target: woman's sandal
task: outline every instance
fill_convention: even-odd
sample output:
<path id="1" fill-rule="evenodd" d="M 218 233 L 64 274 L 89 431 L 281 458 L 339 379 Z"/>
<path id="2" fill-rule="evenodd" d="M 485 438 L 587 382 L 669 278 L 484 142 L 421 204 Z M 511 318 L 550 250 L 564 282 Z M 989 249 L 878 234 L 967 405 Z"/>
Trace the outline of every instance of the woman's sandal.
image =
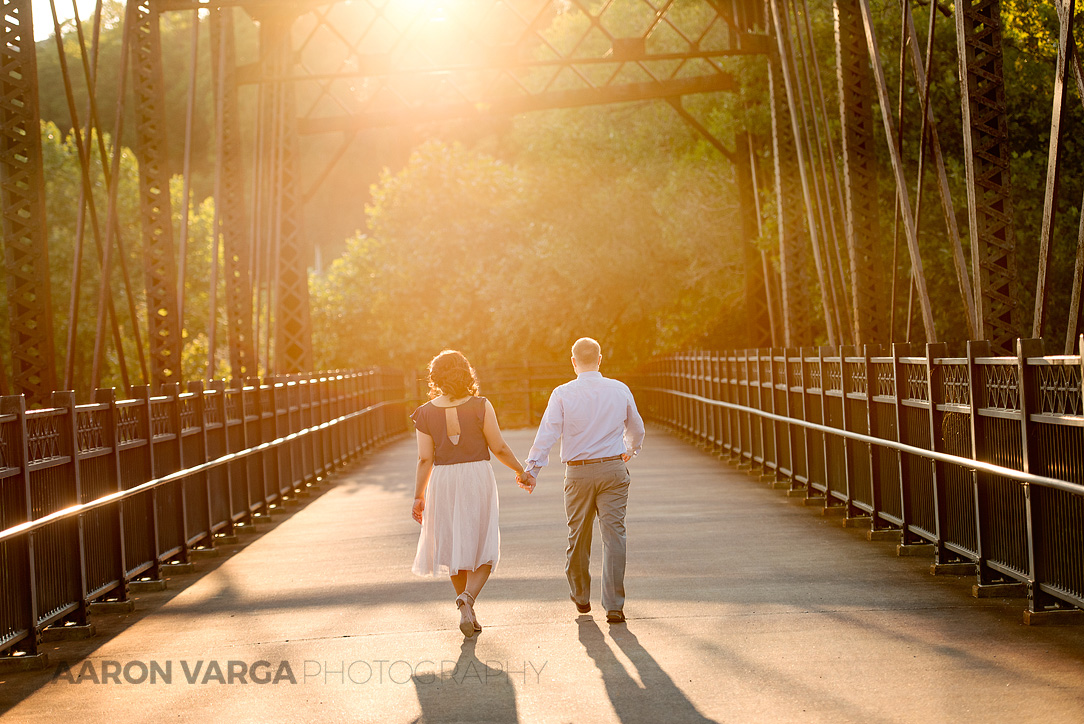
<path id="1" fill-rule="evenodd" d="M 460 611 L 461 618 L 459 627 L 464 636 L 471 638 L 476 632 L 481 630 L 481 626 L 478 623 L 473 609 L 474 597 L 468 592 L 465 591 L 456 598 L 456 604 Z"/>

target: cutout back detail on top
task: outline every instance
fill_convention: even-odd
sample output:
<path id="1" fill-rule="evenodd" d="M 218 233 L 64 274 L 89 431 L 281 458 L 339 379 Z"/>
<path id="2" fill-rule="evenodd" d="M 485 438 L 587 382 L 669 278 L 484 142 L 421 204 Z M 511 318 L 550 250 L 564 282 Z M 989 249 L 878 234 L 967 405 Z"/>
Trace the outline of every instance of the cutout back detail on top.
<path id="1" fill-rule="evenodd" d="M 452 406 L 445 409 L 445 419 L 447 436 L 452 445 L 458 445 L 460 440 L 461 431 L 457 407 Z"/>

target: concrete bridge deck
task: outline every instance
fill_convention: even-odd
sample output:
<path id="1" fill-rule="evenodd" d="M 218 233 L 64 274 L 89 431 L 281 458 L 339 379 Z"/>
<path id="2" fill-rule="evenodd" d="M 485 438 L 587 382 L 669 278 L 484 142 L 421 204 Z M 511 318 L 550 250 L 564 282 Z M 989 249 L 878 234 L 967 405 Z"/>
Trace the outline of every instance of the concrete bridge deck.
<path id="1" fill-rule="evenodd" d="M 336 485 L 257 536 L 242 536 L 226 557 L 197 563 L 197 573 L 172 578 L 166 591 L 138 595 L 136 613 L 95 617 L 99 635 L 87 641 L 49 644 L 50 670 L 0 675 L 0 720 L 15 722 L 285 721 L 294 722 L 866 722 L 1080 722 L 1084 716 L 1084 627 L 1042 628 L 1021 625 L 1021 600 L 973 599 L 969 579 L 930 576 L 928 559 L 896 558 L 893 543 L 874 543 L 655 428 L 634 464 L 628 518 L 627 624 L 609 626 L 594 591 L 592 615 L 579 616 L 569 600 L 563 574 L 564 528 L 559 468 L 544 471 L 538 490 L 528 497 L 500 465 L 502 560 L 477 606 L 485 631 L 464 643 L 448 582 L 418 579 L 409 572 L 419 530 L 409 515 L 413 476 L 413 440 L 397 441 L 337 478 Z M 520 456 L 530 447 L 530 431 L 511 431 L 507 438 Z M 54 680 L 59 664 L 71 671 Z"/>

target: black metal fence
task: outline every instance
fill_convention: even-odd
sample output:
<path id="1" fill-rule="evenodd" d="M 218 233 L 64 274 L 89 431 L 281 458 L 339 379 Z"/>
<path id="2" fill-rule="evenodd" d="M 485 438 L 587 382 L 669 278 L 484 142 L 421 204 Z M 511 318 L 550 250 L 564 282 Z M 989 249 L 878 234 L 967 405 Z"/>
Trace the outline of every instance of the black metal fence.
<path id="1" fill-rule="evenodd" d="M 638 399 L 646 415 L 739 464 L 771 474 L 829 506 L 845 506 L 847 516 L 869 517 L 872 529 L 898 529 L 904 544 L 933 544 L 937 563 L 975 563 L 979 587 L 1008 583 L 1026 585 L 1030 612 L 1084 606 L 1084 484 L 1084 407 L 1081 356 L 1043 356 L 1040 340 L 1020 340 L 1016 357 L 990 357 L 988 343 L 969 343 L 965 356 L 950 357 L 944 345 L 841 348 L 766 349 L 727 353 L 695 352 L 656 359 L 636 381 Z M 980 461 L 1000 467 L 997 474 L 967 461 Z"/>
<path id="2" fill-rule="evenodd" d="M 315 377 L 291 377 L 229 389 L 222 383 L 190 383 L 185 393 L 174 383 L 160 396 L 149 396 L 147 388 L 136 388 L 136 399 L 117 401 L 113 389 L 97 391 L 93 404 L 75 405 L 73 392 L 54 393 L 51 409 L 27 410 L 22 396 L 0 397 L 0 532 L 183 471 L 198 469 L 120 500 L 59 519 L 0 542 L 0 652 L 36 652 L 41 630 L 59 622 L 87 623 L 90 602 L 99 599 L 128 599 L 128 583 L 141 577 L 159 578 L 160 567 L 170 561 L 186 562 L 192 549 L 212 546 L 216 535 L 231 535 L 237 526 L 251 523 L 353 457 L 406 430 L 404 377 L 396 371 L 374 369 Z"/>

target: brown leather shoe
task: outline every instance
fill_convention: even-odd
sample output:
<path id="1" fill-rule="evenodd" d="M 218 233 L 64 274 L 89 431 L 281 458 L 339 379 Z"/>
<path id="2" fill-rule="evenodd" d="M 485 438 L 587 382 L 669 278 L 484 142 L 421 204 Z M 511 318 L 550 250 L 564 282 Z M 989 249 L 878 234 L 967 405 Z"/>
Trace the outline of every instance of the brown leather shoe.
<path id="1" fill-rule="evenodd" d="M 578 612 L 582 614 L 590 613 L 591 607 L 590 603 L 582 604 L 575 601 L 575 600 L 570 593 L 570 600 L 572 600 L 575 605 Z"/>
<path id="2" fill-rule="evenodd" d="M 621 610 L 607 611 L 606 619 L 609 624 L 614 624 L 626 622 L 625 616 Z"/>

